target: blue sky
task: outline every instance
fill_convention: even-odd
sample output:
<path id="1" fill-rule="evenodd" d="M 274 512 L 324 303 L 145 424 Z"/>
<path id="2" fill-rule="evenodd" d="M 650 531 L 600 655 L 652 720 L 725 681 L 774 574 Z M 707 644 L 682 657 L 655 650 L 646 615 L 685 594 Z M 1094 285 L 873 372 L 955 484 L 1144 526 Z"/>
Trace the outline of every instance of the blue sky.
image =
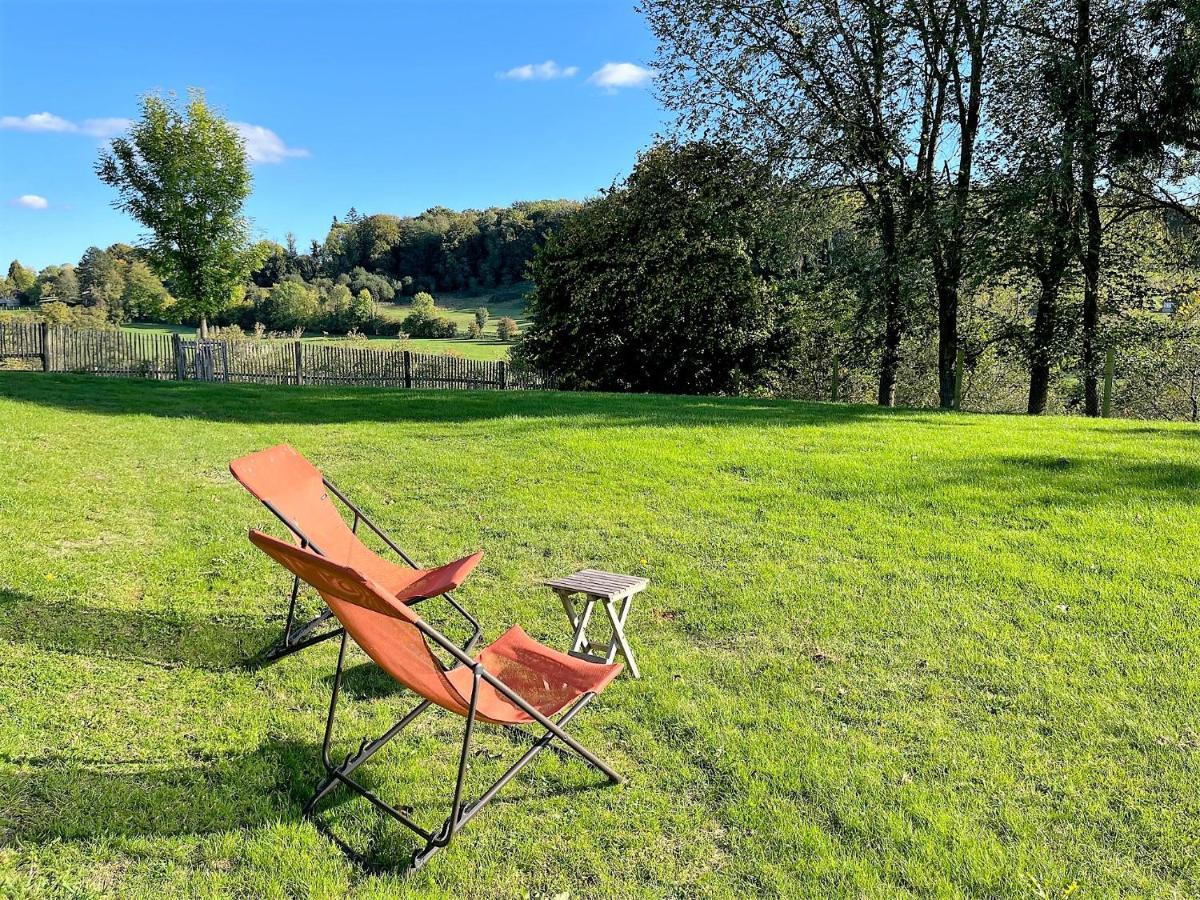
<path id="1" fill-rule="evenodd" d="M 434 205 L 478 208 L 537 198 L 585 198 L 629 171 L 635 158 L 667 121 L 647 78 L 655 41 L 629 0 L 591 0 L 304 3 L 287 0 L 183 2 L 75 2 L 0 0 L 0 265 L 15 257 L 32 266 L 76 260 L 87 246 L 134 240 L 137 224 L 111 209 L 112 192 L 91 171 L 100 145 L 136 113 L 138 95 L 151 90 L 205 89 L 210 102 L 243 127 L 254 162 L 254 191 L 247 205 L 257 235 L 281 241 L 290 229 L 301 242 L 324 237 L 332 216 L 354 206 L 361 212 L 414 214 Z"/>

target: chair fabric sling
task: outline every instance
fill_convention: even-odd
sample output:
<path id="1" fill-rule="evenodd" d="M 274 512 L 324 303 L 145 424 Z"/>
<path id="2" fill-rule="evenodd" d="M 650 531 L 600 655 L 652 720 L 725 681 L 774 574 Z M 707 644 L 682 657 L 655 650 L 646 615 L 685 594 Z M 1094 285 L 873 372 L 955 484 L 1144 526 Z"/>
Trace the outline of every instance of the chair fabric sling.
<path id="1" fill-rule="evenodd" d="M 319 554 L 360 571 L 393 596 L 410 603 L 448 594 L 458 587 L 483 556 L 479 552 L 434 569 L 421 569 L 353 503 L 346 498 L 316 467 L 289 445 L 279 445 L 235 459 L 229 466 L 232 476 L 284 523 L 303 544 Z M 300 579 L 294 579 L 284 639 L 267 654 L 275 658 L 337 635 L 339 630 L 313 634 L 331 615 L 326 611 L 304 624 L 295 625 L 295 613 Z M 402 566 L 373 552 L 360 539 L 357 532 L 360 521 L 383 540 L 404 561 Z M 466 647 L 473 646 L 479 635 L 478 623 L 450 596 L 446 598 L 468 621 L 473 631 Z M 353 513 L 353 525 L 348 525 L 334 503 L 335 496 Z"/>
<path id="2" fill-rule="evenodd" d="M 304 811 L 311 816 L 317 803 L 340 781 L 425 839 L 425 846 L 414 853 L 413 866 L 417 868 L 448 841 L 499 789 L 556 737 L 616 783 L 621 777 L 562 730 L 562 726 L 616 677 L 623 667 L 581 660 L 540 644 L 515 626 L 472 658 L 424 621 L 412 608 L 362 572 L 256 530 L 249 531 L 250 541 L 320 593 L 344 629 L 323 747 L 323 760 L 328 774 Z M 450 814 L 437 831 L 426 830 L 410 819 L 407 812 L 393 808 L 349 777 L 353 770 L 397 734 L 432 703 L 467 719 Z M 380 738 L 364 744 L 338 767 L 331 763 L 329 751 L 348 634 L 387 674 L 422 698 L 422 702 Z M 537 723 L 548 732 L 473 804 L 464 807 L 461 797 L 474 721 L 510 726 Z M 459 664 L 447 670 L 433 653 L 430 641 L 456 659 Z M 549 718 L 571 705 L 557 724 Z"/>

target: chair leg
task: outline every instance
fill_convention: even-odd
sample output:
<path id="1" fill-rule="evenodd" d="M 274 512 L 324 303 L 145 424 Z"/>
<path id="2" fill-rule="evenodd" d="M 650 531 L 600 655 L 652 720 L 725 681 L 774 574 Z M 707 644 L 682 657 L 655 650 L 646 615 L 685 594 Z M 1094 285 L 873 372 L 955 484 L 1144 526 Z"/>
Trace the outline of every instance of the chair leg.
<path id="1" fill-rule="evenodd" d="M 315 793 L 303 809 L 303 816 L 312 818 L 319 802 L 340 783 L 362 796 L 378 809 L 411 830 L 425 841 L 425 845 L 414 852 L 411 859 L 411 870 L 419 869 L 438 851 L 449 844 L 455 835 L 495 797 L 497 793 L 540 753 L 551 746 L 556 737 L 561 737 L 569 746 L 577 743 L 560 730 L 597 695 L 593 693 L 583 694 L 552 726 L 475 801 L 465 805 L 462 799 L 473 737 L 480 673 L 476 669 L 460 753 L 449 815 L 435 831 L 426 830 L 410 818 L 411 807 L 393 807 L 349 776 L 394 738 L 432 704 L 425 699 L 377 739 L 369 741 L 364 739 L 356 753 L 349 754 L 340 765 L 334 765 L 330 756 L 334 724 L 344 670 L 347 636 L 342 633 L 322 749 L 322 761 L 327 774 L 318 784 Z M 596 766 L 598 761 L 589 752 L 570 747 L 591 764 Z M 598 764 L 603 772 L 608 767 Z"/>
<path id="2" fill-rule="evenodd" d="M 297 575 L 294 580 L 290 595 L 288 612 L 283 639 L 266 652 L 267 659 L 276 660 L 312 645 L 337 636 L 343 632 L 340 628 L 314 636 L 312 632 L 333 617 L 332 612 L 327 608 L 311 620 L 298 626 L 294 623 L 300 587 L 300 580 Z"/>

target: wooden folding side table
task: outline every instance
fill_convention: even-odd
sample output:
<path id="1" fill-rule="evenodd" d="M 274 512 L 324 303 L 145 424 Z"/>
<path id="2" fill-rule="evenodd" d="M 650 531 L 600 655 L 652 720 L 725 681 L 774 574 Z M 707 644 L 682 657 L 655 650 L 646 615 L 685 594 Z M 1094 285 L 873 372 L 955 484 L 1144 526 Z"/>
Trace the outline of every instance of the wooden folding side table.
<path id="1" fill-rule="evenodd" d="M 558 594 L 574 631 L 570 655 L 597 662 L 613 663 L 619 651 L 624 658 L 633 677 L 641 677 L 624 632 L 624 626 L 631 608 L 633 596 L 648 587 L 648 579 L 590 569 L 584 569 L 565 578 L 543 582 Z M 602 604 L 611 622 L 613 635 L 606 652 L 602 655 L 595 654 L 586 632 L 596 603 Z M 576 595 L 583 595 L 581 608 L 576 606 Z"/>

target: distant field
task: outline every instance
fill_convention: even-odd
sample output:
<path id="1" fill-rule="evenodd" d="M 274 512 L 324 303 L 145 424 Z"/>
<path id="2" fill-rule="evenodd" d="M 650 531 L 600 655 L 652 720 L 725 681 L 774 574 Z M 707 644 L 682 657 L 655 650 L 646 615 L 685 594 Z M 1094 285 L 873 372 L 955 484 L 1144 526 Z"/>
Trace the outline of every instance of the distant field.
<path id="1" fill-rule="evenodd" d="M 436 297 L 438 314 L 450 319 L 458 325 L 461 337 L 452 339 L 409 339 L 408 346 L 416 352 L 443 354 L 452 351 L 466 358 L 485 361 L 507 359 L 512 345 L 496 340 L 496 322 L 503 317 L 510 317 L 517 321 L 519 328 L 524 328 L 528 322 L 525 314 L 524 296 L 531 286 L 527 284 L 519 284 L 480 294 L 447 294 Z M 194 334 L 195 327 L 168 324 L 139 322 L 122 326 L 128 330 L 163 334 L 178 333 L 189 335 Z M 466 338 L 466 327 L 474 320 L 474 310 L 480 306 L 487 307 L 491 316 L 480 341 Z M 379 305 L 384 318 L 395 323 L 397 329 L 409 312 L 410 302 L 406 298 L 404 302 Z M 307 333 L 301 340 L 322 343 L 338 343 L 344 338 L 316 333 Z M 369 341 L 394 343 L 395 338 L 390 336 L 369 337 Z"/>
<path id="2" fill-rule="evenodd" d="M 0 373 L 0 896 L 407 898 L 1051 898 L 1200 897 L 1200 494 L 1196 427 L 1130 421 L 1009 417 L 728 398 L 219 385 Z M 570 640 L 562 608 L 538 580 L 590 566 L 649 577 L 627 626 L 644 678 L 621 677 L 573 723 L 583 741 L 630 779 L 615 789 L 576 761 L 545 753 L 421 872 L 402 875 L 413 836 L 342 790 L 322 808 L 321 821 L 372 864 L 357 867 L 299 813 L 316 780 L 336 649 L 328 643 L 269 665 L 259 655 L 279 635 L 289 579 L 245 540 L 248 526 L 281 527 L 226 472 L 230 458 L 284 440 L 310 456 L 423 562 L 445 561 L 483 547 L 488 555 L 457 596 L 481 617 L 488 640 L 515 622 L 556 647 Z M 462 722 L 431 712 L 358 772 L 368 786 L 428 824 L 444 817 Z M 365 735 L 381 733 L 413 701 L 354 650 L 333 755 L 339 762 Z M 466 792 L 474 796 L 526 746 L 501 729 L 480 725 Z"/>

